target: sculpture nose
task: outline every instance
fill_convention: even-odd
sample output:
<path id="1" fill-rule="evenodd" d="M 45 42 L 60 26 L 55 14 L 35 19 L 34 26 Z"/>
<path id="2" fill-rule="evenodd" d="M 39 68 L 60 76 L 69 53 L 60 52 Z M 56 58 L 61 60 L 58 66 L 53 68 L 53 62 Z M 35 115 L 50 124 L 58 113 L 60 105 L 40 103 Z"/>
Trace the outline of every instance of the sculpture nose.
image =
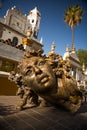
<path id="1" fill-rule="evenodd" d="M 42 72 L 40 68 L 36 66 L 35 67 L 35 71 L 36 75 L 39 74 L 43 73 Z"/>

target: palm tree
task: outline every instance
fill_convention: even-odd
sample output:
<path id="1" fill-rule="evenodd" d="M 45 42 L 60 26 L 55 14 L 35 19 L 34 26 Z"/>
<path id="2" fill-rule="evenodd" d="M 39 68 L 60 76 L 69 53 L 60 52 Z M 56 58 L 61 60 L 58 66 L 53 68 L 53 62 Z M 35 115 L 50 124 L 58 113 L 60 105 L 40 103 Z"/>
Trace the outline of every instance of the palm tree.
<path id="1" fill-rule="evenodd" d="M 74 30 L 75 26 L 79 24 L 80 23 L 81 23 L 83 12 L 82 8 L 78 5 L 73 5 L 75 6 L 71 6 L 66 10 L 64 18 L 64 22 L 66 22 L 68 26 L 70 26 L 72 30 L 72 46 L 74 46 Z"/>

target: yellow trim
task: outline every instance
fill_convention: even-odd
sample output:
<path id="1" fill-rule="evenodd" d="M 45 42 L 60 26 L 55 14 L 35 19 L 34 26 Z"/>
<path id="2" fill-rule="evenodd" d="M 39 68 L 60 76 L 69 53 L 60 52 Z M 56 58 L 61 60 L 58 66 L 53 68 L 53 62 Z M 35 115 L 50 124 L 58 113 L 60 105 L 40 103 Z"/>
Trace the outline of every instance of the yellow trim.
<path id="1" fill-rule="evenodd" d="M 32 41 L 31 43 L 30 39 L 26 38 L 23 38 L 22 41 L 23 45 L 33 46 L 32 45 Z"/>

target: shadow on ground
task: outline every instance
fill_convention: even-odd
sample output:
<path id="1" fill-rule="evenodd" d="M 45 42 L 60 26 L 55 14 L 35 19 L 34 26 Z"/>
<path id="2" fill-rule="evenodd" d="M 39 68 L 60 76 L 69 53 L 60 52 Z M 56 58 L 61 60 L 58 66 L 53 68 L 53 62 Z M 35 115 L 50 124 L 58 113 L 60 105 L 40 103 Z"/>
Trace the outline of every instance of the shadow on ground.
<path id="1" fill-rule="evenodd" d="M 87 112 L 87 102 L 84 102 L 80 108 L 77 113 L 83 113 Z"/>
<path id="2" fill-rule="evenodd" d="M 0 103 L 0 115 L 3 116 L 9 115 L 15 113 L 16 112 L 16 108 L 12 105 L 10 105 L 6 106 Z"/>
<path id="3" fill-rule="evenodd" d="M 18 111 L 14 105 L 7 105 L 0 103 L 0 115 L 3 116 L 9 115 L 12 114 L 19 112 Z M 75 114 L 79 113 L 78 114 L 87 112 L 87 102 L 86 102 L 84 103 L 83 103 L 79 110 L 75 113 Z M 57 110 L 57 109 L 61 111 L 61 112 L 64 111 L 62 112 L 66 112 L 68 111 L 64 110 L 65 109 L 57 106 L 54 106 L 55 109 Z M 34 107 L 30 108 L 28 106 L 24 108 L 23 111 L 26 110 L 31 109 Z M 69 114 L 70 114 L 70 113 L 69 112 Z"/>

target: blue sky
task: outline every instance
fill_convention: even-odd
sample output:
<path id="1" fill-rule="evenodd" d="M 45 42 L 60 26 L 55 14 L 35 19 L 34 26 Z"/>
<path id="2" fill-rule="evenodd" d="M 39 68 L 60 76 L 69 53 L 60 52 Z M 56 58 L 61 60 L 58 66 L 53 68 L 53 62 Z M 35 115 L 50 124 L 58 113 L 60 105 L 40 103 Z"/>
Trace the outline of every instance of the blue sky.
<path id="1" fill-rule="evenodd" d="M 67 8 L 72 5 L 76 5 L 77 4 L 81 6 L 84 11 L 84 13 L 82 21 L 79 25 L 75 27 L 75 44 L 76 50 L 80 49 L 84 49 L 87 50 L 87 0 L 20 0 L 0 0 L 1 1 L 2 1 L 2 6 L 0 9 L 0 17 L 3 17 L 6 13 L 7 9 L 9 9 L 13 7 L 15 5 L 17 9 L 21 11 L 24 14 L 28 14 L 29 11 L 36 7 L 37 7 L 41 14 L 41 20 L 39 33 L 38 37 L 39 41 L 42 36 L 43 40 L 43 44 L 44 46 L 43 48 L 45 53 L 47 54 L 51 49 L 51 43 L 54 42 L 56 47 L 55 49 L 55 53 L 56 52 L 63 56 L 67 43 L 71 49 L 72 41 L 72 35 L 71 28 L 67 26 L 65 22 L 64 21 L 64 14 Z"/>

